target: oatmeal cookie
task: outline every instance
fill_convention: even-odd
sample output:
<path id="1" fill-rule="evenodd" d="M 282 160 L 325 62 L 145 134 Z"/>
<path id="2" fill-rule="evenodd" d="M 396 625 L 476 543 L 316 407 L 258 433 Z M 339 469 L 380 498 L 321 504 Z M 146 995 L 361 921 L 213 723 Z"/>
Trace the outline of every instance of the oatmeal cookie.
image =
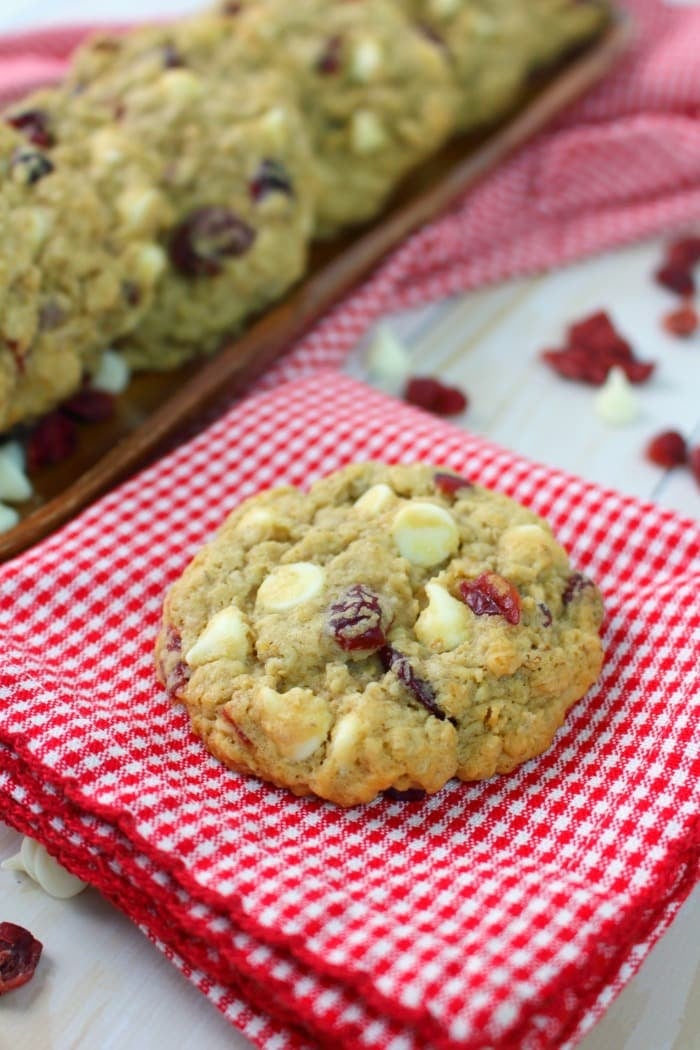
<path id="1" fill-rule="evenodd" d="M 144 27 L 122 36 L 102 36 L 81 50 L 59 101 L 47 117 L 52 135 L 76 168 L 82 168 L 112 209 L 117 237 L 149 236 L 160 245 L 167 259 L 151 307 L 136 330 L 115 343 L 134 368 L 168 369 L 197 354 L 211 352 L 253 314 L 281 296 L 304 273 L 312 215 L 313 190 L 307 137 L 285 77 L 254 62 L 251 53 L 229 35 L 222 53 L 217 49 L 229 21 L 211 16 L 183 21 L 170 27 Z M 39 97 L 35 108 L 48 109 Z"/>
<path id="2" fill-rule="evenodd" d="M 253 49 L 264 54 L 270 64 L 284 71 L 299 90 L 299 101 L 310 136 L 318 191 L 316 206 L 316 234 L 324 235 L 377 215 L 402 176 L 441 145 L 454 129 L 456 98 L 454 82 L 442 46 L 413 21 L 407 19 L 392 0 L 309 0 L 301 5 L 282 0 L 251 0 L 230 16 L 231 31 Z"/>
<path id="3" fill-rule="evenodd" d="M 56 151 L 39 114 L 28 107 L 16 109 L 10 118 L 16 127 L 0 121 L 0 431 L 43 414 L 77 389 L 110 341 L 137 324 L 147 306 L 163 262 L 161 250 L 147 238 L 135 237 L 127 243 L 115 243 L 110 209 L 86 179 L 84 173 L 71 167 Z"/>
<path id="4" fill-rule="evenodd" d="M 602 598 L 591 580 L 573 570 L 546 522 L 517 504 L 436 466 L 354 465 L 316 483 L 307 494 L 290 486 L 269 490 L 241 504 L 167 594 L 156 654 L 157 671 L 169 694 L 186 705 L 194 728 L 215 756 L 236 771 L 250 773 L 302 795 L 311 793 L 345 806 L 369 801 L 385 789 L 437 791 L 452 777 L 473 781 L 509 771 L 547 748 L 571 705 L 595 682 L 601 667 Z"/>

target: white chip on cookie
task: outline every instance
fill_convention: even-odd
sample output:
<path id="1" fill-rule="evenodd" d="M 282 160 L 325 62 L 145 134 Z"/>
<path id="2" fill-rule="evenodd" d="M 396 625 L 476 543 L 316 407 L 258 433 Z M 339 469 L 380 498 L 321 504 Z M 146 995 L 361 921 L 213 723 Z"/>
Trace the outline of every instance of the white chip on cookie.
<path id="1" fill-rule="evenodd" d="M 244 662 L 249 652 L 248 628 L 242 613 L 235 605 L 229 605 L 212 616 L 197 640 L 184 656 L 189 667 L 195 668 L 219 659 L 229 659 Z"/>
<path id="2" fill-rule="evenodd" d="M 392 528 L 393 536 L 401 555 L 413 564 L 424 567 L 434 566 L 449 558 L 457 550 L 459 543 L 459 531 L 451 513 L 446 509 L 431 503 L 416 502 L 405 504 L 394 517 Z"/>
<path id="3" fill-rule="evenodd" d="M 319 594 L 324 584 L 324 572 L 321 567 L 309 562 L 298 562 L 279 566 L 263 581 L 258 590 L 257 601 L 262 608 L 272 611 L 283 611 L 310 600 Z"/>
<path id="4" fill-rule="evenodd" d="M 434 582 L 428 582 L 425 587 L 428 604 L 418 617 L 415 626 L 416 637 L 424 644 L 434 651 L 443 652 L 455 649 L 469 637 L 472 627 L 471 614 L 464 602 L 457 600 L 442 586 Z"/>
<path id="5" fill-rule="evenodd" d="M 389 508 L 397 499 L 396 495 L 390 487 L 382 483 L 371 486 L 371 487 L 356 500 L 354 505 L 356 510 L 361 514 L 369 516 L 373 516 L 381 513 Z"/>

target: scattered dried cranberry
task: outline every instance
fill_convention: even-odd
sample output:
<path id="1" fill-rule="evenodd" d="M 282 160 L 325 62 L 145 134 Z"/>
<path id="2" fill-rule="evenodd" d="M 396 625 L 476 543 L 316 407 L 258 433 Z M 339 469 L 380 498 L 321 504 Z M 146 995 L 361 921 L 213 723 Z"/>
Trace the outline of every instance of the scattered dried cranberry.
<path id="1" fill-rule="evenodd" d="M 689 236 L 677 240 L 669 245 L 667 249 L 667 258 L 670 263 L 678 267 L 690 268 L 700 262 L 700 236 Z"/>
<path id="2" fill-rule="evenodd" d="M 516 625 L 520 622 L 521 605 L 519 593 L 512 583 L 496 572 L 487 570 L 474 579 L 461 581 L 458 590 L 461 598 L 476 615 L 501 615 L 509 624 Z"/>
<path id="3" fill-rule="evenodd" d="M 408 658 L 391 645 L 385 645 L 379 652 L 379 656 L 385 671 L 393 671 L 402 683 L 428 712 L 441 721 L 446 719 L 446 714 L 437 703 L 434 691 L 431 685 L 416 674 Z"/>
<path id="4" fill-rule="evenodd" d="M 169 245 L 169 256 L 174 267 L 185 276 L 192 277 L 213 276 L 222 272 L 224 259 L 242 256 L 251 248 L 257 232 L 231 211 L 219 206 L 204 206 L 192 212 L 173 230 Z"/>
<path id="5" fill-rule="evenodd" d="M 671 334 L 682 338 L 686 338 L 692 335 L 697 329 L 700 322 L 697 312 L 693 306 L 687 301 L 680 307 L 664 316 L 662 320 L 662 324 L 664 329 Z"/>
<path id="6" fill-rule="evenodd" d="M 163 65 L 165 69 L 180 68 L 185 66 L 185 62 L 181 54 L 172 42 L 167 42 L 163 45 L 161 53 Z"/>
<path id="7" fill-rule="evenodd" d="M 445 385 L 437 378 L 416 376 L 409 379 L 404 392 L 404 398 L 407 402 L 439 415 L 447 416 L 459 414 L 465 410 L 468 404 L 467 398 L 458 388 Z"/>
<path id="8" fill-rule="evenodd" d="M 642 383 L 649 379 L 655 368 L 653 363 L 640 361 L 636 358 L 630 345 L 616 330 L 608 315 L 603 311 L 599 311 L 571 326 L 567 334 L 567 343 L 563 348 L 547 349 L 541 352 L 541 358 L 562 377 L 598 386 L 604 383 L 612 367 L 619 366 L 631 383 Z"/>
<path id="9" fill-rule="evenodd" d="M 166 674 L 164 665 L 161 660 L 161 670 L 168 696 L 172 699 L 178 697 L 189 681 L 190 675 L 190 668 L 181 660 L 177 660 Z M 180 654 L 182 650 L 182 640 L 179 631 L 171 625 L 168 625 L 166 635 L 166 652 Z"/>
<path id="10" fill-rule="evenodd" d="M 61 462 L 73 453 L 77 444 L 77 433 L 75 423 L 66 415 L 60 411 L 55 411 L 45 416 L 36 424 L 29 437 L 27 445 L 27 463 L 30 471 Z"/>
<path id="11" fill-rule="evenodd" d="M 448 472 L 439 471 L 434 474 L 433 479 L 435 485 L 438 490 L 447 495 L 453 495 L 461 490 L 473 487 L 473 483 L 467 479 L 459 475 Z"/>
<path id="12" fill-rule="evenodd" d="M 666 468 L 670 468 L 684 464 L 687 459 L 687 445 L 685 439 L 677 430 L 667 430 L 657 434 L 651 439 L 646 448 L 646 457 L 656 465 Z"/>
<path id="13" fill-rule="evenodd" d="M 239 14 L 242 9 L 242 3 L 237 0 L 227 0 L 219 9 L 221 14 L 230 16 Z"/>
<path id="14" fill-rule="evenodd" d="M 85 422 L 100 422 L 111 418 L 115 411 L 115 399 L 111 394 L 86 387 L 75 394 L 64 402 L 60 408 L 74 419 Z"/>
<path id="15" fill-rule="evenodd" d="M 23 133 L 30 142 L 41 148 L 51 148 L 55 143 L 55 137 L 49 126 L 49 118 L 45 111 L 38 109 L 29 109 L 5 118 L 8 124 Z"/>
<path id="16" fill-rule="evenodd" d="M 336 35 L 329 38 L 326 42 L 323 49 L 316 62 L 316 68 L 319 73 L 326 75 L 332 75 L 338 73 L 341 65 L 342 49 L 343 42 L 341 35 Z"/>
<path id="17" fill-rule="evenodd" d="M 289 176 L 282 163 L 273 159 L 263 159 L 255 175 L 249 184 L 249 192 L 254 201 L 259 202 L 265 198 L 268 194 L 278 192 L 293 197 L 293 187 Z"/>
<path id="18" fill-rule="evenodd" d="M 330 605 L 328 620 L 329 629 L 338 645 L 345 651 L 360 651 L 373 652 L 385 645 L 386 641 L 383 623 L 383 613 L 378 595 L 364 584 L 355 584 L 343 591 L 335 602 Z"/>
<path id="19" fill-rule="evenodd" d="M 547 605 L 542 602 L 538 602 L 538 607 L 542 615 L 542 620 L 543 626 L 547 627 L 551 626 L 552 622 L 552 615 L 551 611 Z"/>
<path id="20" fill-rule="evenodd" d="M 13 153 L 10 163 L 12 171 L 19 170 L 24 181 L 31 186 L 54 170 L 54 165 L 44 154 L 36 150 L 20 148 Z"/>
<path id="21" fill-rule="evenodd" d="M 22 986 L 32 978 L 41 955 L 43 946 L 31 933 L 21 926 L 7 922 L 0 922 L 0 995 Z"/>
<path id="22" fill-rule="evenodd" d="M 126 303 L 130 306 L 135 307 L 140 304 L 142 297 L 141 289 L 135 281 L 125 280 L 121 284 L 121 293 Z"/>
<path id="23" fill-rule="evenodd" d="M 221 713 L 226 722 L 231 726 L 234 732 L 243 746 L 248 747 L 252 747 L 252 740 L 244 731 L 227 710 L 225 706 L 221 708 Z"/>
<path id="24" fill-rule="evenodd" d="M 670 262 L 665 262 L 655 273 L 655 278 L 657 282 L 672 291 L 682 296 L 692 295 L 695 290 L 695 283 L 691 270 L 686 266 L 680 266 Z"/>
<path id="25" fill-rule="evenodd" d="M 414 802 L 423 801 L 427 796 L 426 790 L 419 788 L 411 788 L 402 790 L 391 787 L 382 792 L 388 800 L 403 802 Z"/>
<path id="26" fill-rule="evenodd" d="M 51 300 L 41 306 L 38 319 L 39 327 L 42 331 L 52 330 L 60 326 L 65 319 L 65 312 L 56 302 Z"/>
<path id="27" fill-rule="evenodd" d="M 694 478 L 698 485 L 700 485 L 700 445 L 699 445 L 692 448 L 688 453 L 688 464 Z"/>
<path id="28" fill-rule="evenodd" d="M 593 586 L 593 581 L 583 573 L 577 572 L 571 575 L 568 580 L 562 595 L 563 604 L 566 606 L 572 601 L 585 589 Z"/>

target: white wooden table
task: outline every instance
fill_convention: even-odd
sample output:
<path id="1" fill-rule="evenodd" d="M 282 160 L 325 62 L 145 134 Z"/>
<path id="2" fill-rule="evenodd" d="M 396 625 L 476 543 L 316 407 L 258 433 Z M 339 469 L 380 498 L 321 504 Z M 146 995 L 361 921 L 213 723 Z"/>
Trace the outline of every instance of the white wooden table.
<path id="1" fill-rule="evenodd" d="M 387 319 L 409 350 L 420 374 L 436 373 L 470 393 L 470 406 L 458 424 L 527 456 L 700 519 L 700 489 L 685 470 L 665 472 L 647 463 L 641 452 L 649 435 L 672 425 L 700 444 L 700 334 L 687 342 L 668 337 L 659 326 L 660 315 L 674 305 L 674 299 L 649 279 L 661 253 L 660 240 L 592 259 L 543 277 L 516 281 Z M 23 876 L 0 870 L 0 919 L 26 925 L 45 945 L 44 959 L 32 983 L 0 1000 L 0 1050 L 143 1050 L 187 1044 L 213 1050 L 243 1050 L 249 1045 L 131 924 L 92 889 L 69 901 L 54 901 Z M 700 1046 L 700 886 L 685 904 L 675 922 L 596 1028 L 582 1042 L 579 1050 L 698 1050 Z M 655 379 L 638 391 L 641 412 L 635 423 L 615 428 L 596 417 L 591 389 L 559 380 L 536 360 L 539 348 L 557 345 L 566 323 L 606 307 L 642 357 L 658 361 Z M 81 0 L 2 0 L 0 32 L 55 21 L 92 17 Z M 108 20 L 141 16 L 144 5 L 137 0 L 110 0 L 100 5 L 99 17 Z M 197 7 L 191 0 L 148 0 L 152 14 L 175 14 Z M 0 860 L 16 852 L 21 838 L 0 822 Z M 363 346 L 347 364 L 351 374 L 363 376 Z"/>

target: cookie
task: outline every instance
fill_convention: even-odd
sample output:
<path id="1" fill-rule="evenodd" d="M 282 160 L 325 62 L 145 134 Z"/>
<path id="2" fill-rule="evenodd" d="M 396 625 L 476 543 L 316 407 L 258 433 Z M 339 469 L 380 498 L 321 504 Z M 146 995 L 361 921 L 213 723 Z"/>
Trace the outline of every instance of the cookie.
<path id="1" fill-rule="evenodd" d="M 172 697 L 186 705 L 194 729 L 212 753 L 230 768 L 286 787 L 298 795 L 313 794 L 344 806 L 367 802 L 387 789 L 437 791 L 452 777 L 475 781 L 508 771 L 546 750 L 569 709 L 597 679 L 603 659 L 599 631 L 604 609 L 594 582 L 573 569 L 546 522 L 511 500 L 435 466 L 368 463 L 349 467 L 314 484 L 308 493 L 289 487 L 268 490 L 237 507 L 168 593 L 156 650 L 157 673 Z"/>
<path id="2" fill-rule="evenodd" d="M 16 108 L 8 118 L 16 127 L 0 122 L 0 430 L 41 415 L 77 389 L 110 341 L 137 324 L 147 305 L 164 262 L 161 251 L 150 238 L 135 237 L 127 243 L 115 244 L 110 210 L 82 171 L 73 169 L 56 151 L 39 113 L 30 107 Z"/>
<path id="3" fill-rule="evenodd" d="M 533 69 L 548 66 L 585 44 L 602 32 L 611 21 L 611 10 L 606 0 L 536 0 L 527 6 L 533 32 L 530 64 Z"/>
<path id="4" fill-rule="evenodd" d="M 212 352 L 249 317 L 280 297 L 305 271 L 313 198 L 306 133 L 284 76 L 261 67 L 230 35 L 224 56 L 217 50 L 228 22 L 212 16 L 186 20 L 171 27 L 144 27 L 123 36 L 100 37 L 79 52 L 59 105 L 50 113 L 51 134 L 113 208 L 115 230 L 124 236 L 149 236 L 165 251 L 166 263 L 151 306 L 137 329 L 115 343 L 134 368 L 169 369 L 197 354 Z"/>
<path id="5" fill-rule="evenodd" d="M 442 46 L 414 22 L 406 18 L 392 0 L 308 0 L 303 4 L 291 4 L 284 0 L 252 0 L 237 6 L 229 19 L 232 30 L 249 47 L 264 55 L 268 63 L 285 72 L 298 89 L 299 101 L 311 141 L 317 187 L 315 233 L 326 236 L 340 228 L 368 220 L 379 212 L 400 179 L 411 169 L 440 146 L 453 131 L 456 99 L 454 82 Z"/>

